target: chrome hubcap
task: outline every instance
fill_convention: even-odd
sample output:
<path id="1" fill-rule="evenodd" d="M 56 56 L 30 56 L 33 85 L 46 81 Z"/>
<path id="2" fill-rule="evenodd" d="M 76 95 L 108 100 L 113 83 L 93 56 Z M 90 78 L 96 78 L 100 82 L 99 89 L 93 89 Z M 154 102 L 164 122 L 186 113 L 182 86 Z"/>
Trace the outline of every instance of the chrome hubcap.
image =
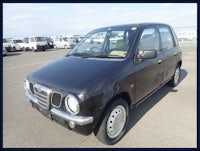
<path id="1" fill-rule="evenodd" d="M 175 84 L 178 83 L 179 78 L 180 74 L 180 69 L 178 67 L 175 72 L 174 78 L 174 82 Z"/>
<path id="2" fill-rule="evenodd" d="M 121 105 L 117 106 L 112 110 L 112 112 L 110 114 L 109 118 L 108 116 L 107 127 L 107 135 L 111 138 L 115 138 L 120 134 L 124 127 L 126 122 L 126 112 L 125 108 Z"/>

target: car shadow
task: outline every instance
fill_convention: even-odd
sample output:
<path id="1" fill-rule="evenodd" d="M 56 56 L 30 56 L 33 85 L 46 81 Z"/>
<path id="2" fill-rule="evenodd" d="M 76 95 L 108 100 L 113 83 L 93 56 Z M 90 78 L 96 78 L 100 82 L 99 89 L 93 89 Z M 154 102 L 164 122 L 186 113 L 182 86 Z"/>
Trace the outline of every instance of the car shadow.
<path id="1" fill-rule="evenodd" d="M 8 52 L 6 55 L 6 57 L 14 56 L 23 54 L 19 52 Z"/>
<path id="2" fill-rule="evenodd" d="M 132 109 L 130 112 L 129 124 L 128 124 L 126 133 L 141 119 L 150 109 L 160 101 L 161 101 L 163 97 L 165 97 L 168 93 L 172 92 L 176 92 L 178 91 L 175 86 L 174 88 L 170 87 L 167 84 L 164 86 L 143 102 L 138 106 Z M 180 78 L 180 84 L 184 78 L 187 76 L 187 71 L 185 69 L 181 69 Z"/>

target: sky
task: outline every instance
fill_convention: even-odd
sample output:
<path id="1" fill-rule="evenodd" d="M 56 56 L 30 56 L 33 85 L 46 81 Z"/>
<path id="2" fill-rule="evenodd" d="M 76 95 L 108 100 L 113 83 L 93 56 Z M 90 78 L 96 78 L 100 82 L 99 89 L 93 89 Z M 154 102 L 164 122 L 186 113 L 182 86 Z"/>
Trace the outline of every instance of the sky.
<path id="1" fill-rule="evenodd" d="M 182 27 L 197 27 L 197 3 L 130 3 L 3 3 L 3 37 L 8 37 L 13 38 L 31 36 L 40 36 L 63 35 L 84 35 L 92 30 L 100 27 L 104 27 L 112 25 L 126 24 L 130 23 L 153 22 L 160 22 L 170 24 L 173 28 Z"/>

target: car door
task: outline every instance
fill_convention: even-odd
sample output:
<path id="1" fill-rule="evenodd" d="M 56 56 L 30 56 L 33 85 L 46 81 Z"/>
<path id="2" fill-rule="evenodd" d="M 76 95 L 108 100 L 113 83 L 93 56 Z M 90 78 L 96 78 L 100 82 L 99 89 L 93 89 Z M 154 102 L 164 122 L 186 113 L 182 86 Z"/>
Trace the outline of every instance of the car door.
<path id="1" fill-rule="evenodd" d="M 64 46 L 63 39 L 61 38 L 59 38 L 58 44 L 59 48 L 63 48 Z"/>
<path id="2" fill-rule="evenodd" d="M 32 48 L 37 49 L 35 39 L 34 37 L 30 37 L 29 42 L 31 50 Z"/>
<path id="3" fill-rule="evenodd" d="M 162 57 L 160 54 L 160 43 L 158 31 L 156 27 L 146 27 L 141 34 L 137 50 L 136 55 L 139 54 L 143 53 L 144 50 L 156 50 L 158 55 L 157 56 L 156 58 L 151 59 L 147 59 L 139 60 L 135 59 L 135 82 L 136 86 L 135 93 L 135 100 L 136 102 L 139 101 L 155 89 L 159 86 L 162 81 L 163 77 L 162 72 L 163 74 L 163 68 Z"/>
<path id="4" fill-rule="evenodd" d="M 177 59 L 179 47 L 178 48 L 176 43 L 177 43 L 174 38 L 171 30 L 170 27 L 166 26 L 160 26 L 158 27 L 159 31 L 161 40 L 161 52 L 163 56 L 163 69 L 164 75 L 162 83 L 163 82 L 164 82 L 171 78 L 175 71 L 175 69 L 177 65 Z"/>
<path id="5" fill-rule="evenodd" d="M 56 38 L 54 43 L 56 47 L 56 48 L 60 48 L 60 38 Z"/>

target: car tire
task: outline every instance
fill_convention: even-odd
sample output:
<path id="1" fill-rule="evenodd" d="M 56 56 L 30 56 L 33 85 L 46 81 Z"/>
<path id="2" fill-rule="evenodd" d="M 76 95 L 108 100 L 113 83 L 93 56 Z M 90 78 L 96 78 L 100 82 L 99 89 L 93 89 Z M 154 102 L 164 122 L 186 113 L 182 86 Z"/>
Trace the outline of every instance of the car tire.
<path id="1" fill-rule="evenodd" d="M 177 66 L 171 80 L 169 82 L 169 86 L 174 87 L 178 85 L 180 80 L 180 71 L 181 73 L 180 65 L 177 65 Z"/>
<path id="2" fill-rule="evenodd" d="M 124 135 L 126 131 L 126 128 L 128 124 L 129 114 L 129 108 L 127 103 L 124 99 L 120 98 L 118 98 L 112 101 L 113 103 L 107 108 L 106 109 L 94 133 L 97 139 L 101 142 L 108 145 L 112 145 L 118 142 Z"/>
<path id="3" fill-rule="evenodd" d="M 16 51 L 16 48 L 14 47 L 12 47 L 11 51 Z"/>

